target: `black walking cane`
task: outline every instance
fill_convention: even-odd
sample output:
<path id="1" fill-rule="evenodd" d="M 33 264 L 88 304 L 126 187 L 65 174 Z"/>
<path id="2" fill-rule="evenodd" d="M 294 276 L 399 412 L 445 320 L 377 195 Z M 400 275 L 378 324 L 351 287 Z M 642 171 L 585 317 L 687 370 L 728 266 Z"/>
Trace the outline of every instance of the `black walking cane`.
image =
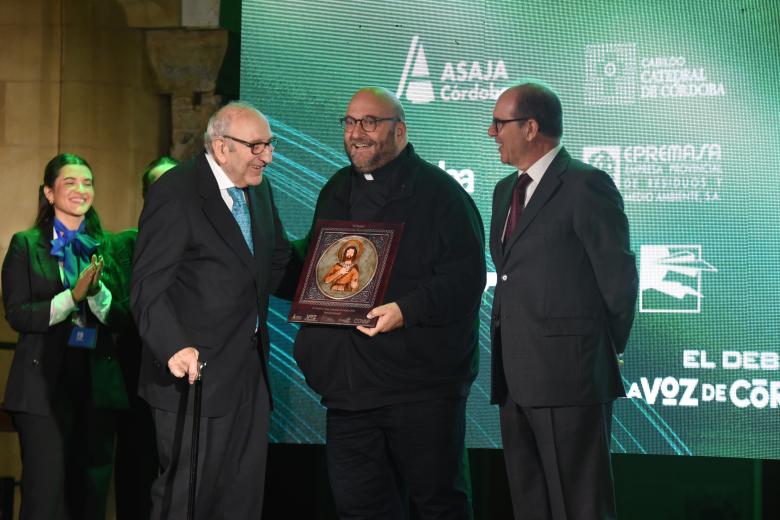
<path id="1" fill-rule="evenodd" d="M 195 508 L 197 481 L 197 474 L 199 443 L 199 429 L 202 395 L 202 371 L 206 366 L 206 362 L 199 364 L 197 378 L 193 384 L 194 390 L 192 426 L 191 452 L 188 503 L 188 507 L 187 520 L 195 520 Z"/>

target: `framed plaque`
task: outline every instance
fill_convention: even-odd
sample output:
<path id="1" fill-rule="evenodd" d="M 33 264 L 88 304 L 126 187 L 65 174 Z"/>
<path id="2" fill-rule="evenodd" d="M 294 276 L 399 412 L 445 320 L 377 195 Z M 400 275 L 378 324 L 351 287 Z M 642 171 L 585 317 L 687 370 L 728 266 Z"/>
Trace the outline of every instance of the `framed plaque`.
<path id="1" fill-rule="evenodd" d="M 303 269 L 288 318 L 290 322 L 373 327 L 378 319 L 366 319 L 368 311 L 382 302 L 397 251 L 404 224 L 351 221 L 318 220 L 310 242 Z"/>

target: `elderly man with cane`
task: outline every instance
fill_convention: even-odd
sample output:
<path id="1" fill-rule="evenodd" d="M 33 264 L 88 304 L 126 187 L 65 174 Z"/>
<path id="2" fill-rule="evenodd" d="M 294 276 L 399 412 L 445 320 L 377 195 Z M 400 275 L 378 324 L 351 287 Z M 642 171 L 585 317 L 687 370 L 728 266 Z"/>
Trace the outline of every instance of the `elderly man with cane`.
<path id="1" fill-rule="evenodd" d="M 190 498 L 195 502 L 197 519 L 259 518 L 262 510 L 270 399 L 267 374 L 268 340 L 266 321 L 269 294 L 285 284 L 291 250 L 276 211 L 268 180 L 263 178 L 264 169 L 271 161 L 276 142 L 266 118 L 250 104 L 235 101 L 218 110 L 210 119 L 205 137 L 206 151 L 162 176 L 148 193 L 140 221 L 133 270 L 131 304 L 144 345 L 139 391 L 152 407 L 162 472 L 152 486 L 152 519 L 184 518 Z M 200 366 L 204 364 L 202 409 L 191 412 L 195 395 L 188 390 L 201 373 Z M 192 494 L 188 491 L 191 470 L 198 483 Z M 196 460 L 189 459 L 193 440 L 197 441 Z M 184 433 L 195 425 L 195 439 Z"/>

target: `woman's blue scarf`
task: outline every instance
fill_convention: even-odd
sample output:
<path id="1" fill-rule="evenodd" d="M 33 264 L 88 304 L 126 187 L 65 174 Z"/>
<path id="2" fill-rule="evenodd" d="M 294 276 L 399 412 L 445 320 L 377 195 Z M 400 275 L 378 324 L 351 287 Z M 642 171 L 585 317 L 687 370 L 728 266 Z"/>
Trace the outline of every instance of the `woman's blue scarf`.
<path id="1" fill-rule="evenodd" d="M 61 222 L 55 218 L 54 223 L 54 228 L 57 237 L 51 241 L 51 255 L 58 258 L 62 261 L 64 274 L 64 283 L 67 288 L 74 287 L 80 273 L 80 265 L 86 266 L 90 262 L 90 258 L 99 245 L 99 241 L 85 233 L 85 221 L 83 221 L 77 230 L 70 230 Z"/>

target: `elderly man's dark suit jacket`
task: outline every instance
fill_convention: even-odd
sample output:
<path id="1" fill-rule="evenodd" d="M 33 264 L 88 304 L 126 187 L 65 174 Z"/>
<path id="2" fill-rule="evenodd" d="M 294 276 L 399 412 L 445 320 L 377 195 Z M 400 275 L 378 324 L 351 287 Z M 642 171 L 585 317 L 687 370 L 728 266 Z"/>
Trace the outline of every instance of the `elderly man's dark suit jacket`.
<path id="1" fill-rule="evenodd" d="M 217 183 L 203 153 L 192 161 L 179 166 L 160 178 L 148 192 L 140 222 L 133 271 L 131 302 L 139 333 L 144 343 L 139 392 L 153 407 L 177 412 L 186 381 L 171 376 L 167 367 L 168 359 L 182 348 L 193 346 L 199 350 L 201 361 L 206 361 L 202 415 L 212 417 L 223 416 L 236 404 L 238 393 L 247 377 L 258 377 L 260 369 L 265 374 L 269 345 L 265 324 L 269 295 L 281 282 L 289 259 L 290 249 L 275 208 L 268 179 L 248 189 L 253 226 L 254 257 L 250 252 L 238 225 L 222 198 Z M 258 357 L 254 331 L 259 316 L 263 358 Z"/>
<path id="2" fill-rule="evenodd" d="M 509 207 L 516 172 L 501 180 L 494 191 L 490 247 L 498 278 L 494 296 L 492 318 L 493 344 L 493 403 L 502 403 L 508 392 L 513 401 L 522 406 L 567 406 L 603 403 L 625 395 L 616 356 L 624 351 L 633 319 L 638 283 L 634 257 L 629 248 L 628 222 L 623 212 L 622 198 L 607 174 L 570 157 L 564 148 L 560 150 L 525 207 L 514 233 L 502 244 L 501 236 Z"/>

